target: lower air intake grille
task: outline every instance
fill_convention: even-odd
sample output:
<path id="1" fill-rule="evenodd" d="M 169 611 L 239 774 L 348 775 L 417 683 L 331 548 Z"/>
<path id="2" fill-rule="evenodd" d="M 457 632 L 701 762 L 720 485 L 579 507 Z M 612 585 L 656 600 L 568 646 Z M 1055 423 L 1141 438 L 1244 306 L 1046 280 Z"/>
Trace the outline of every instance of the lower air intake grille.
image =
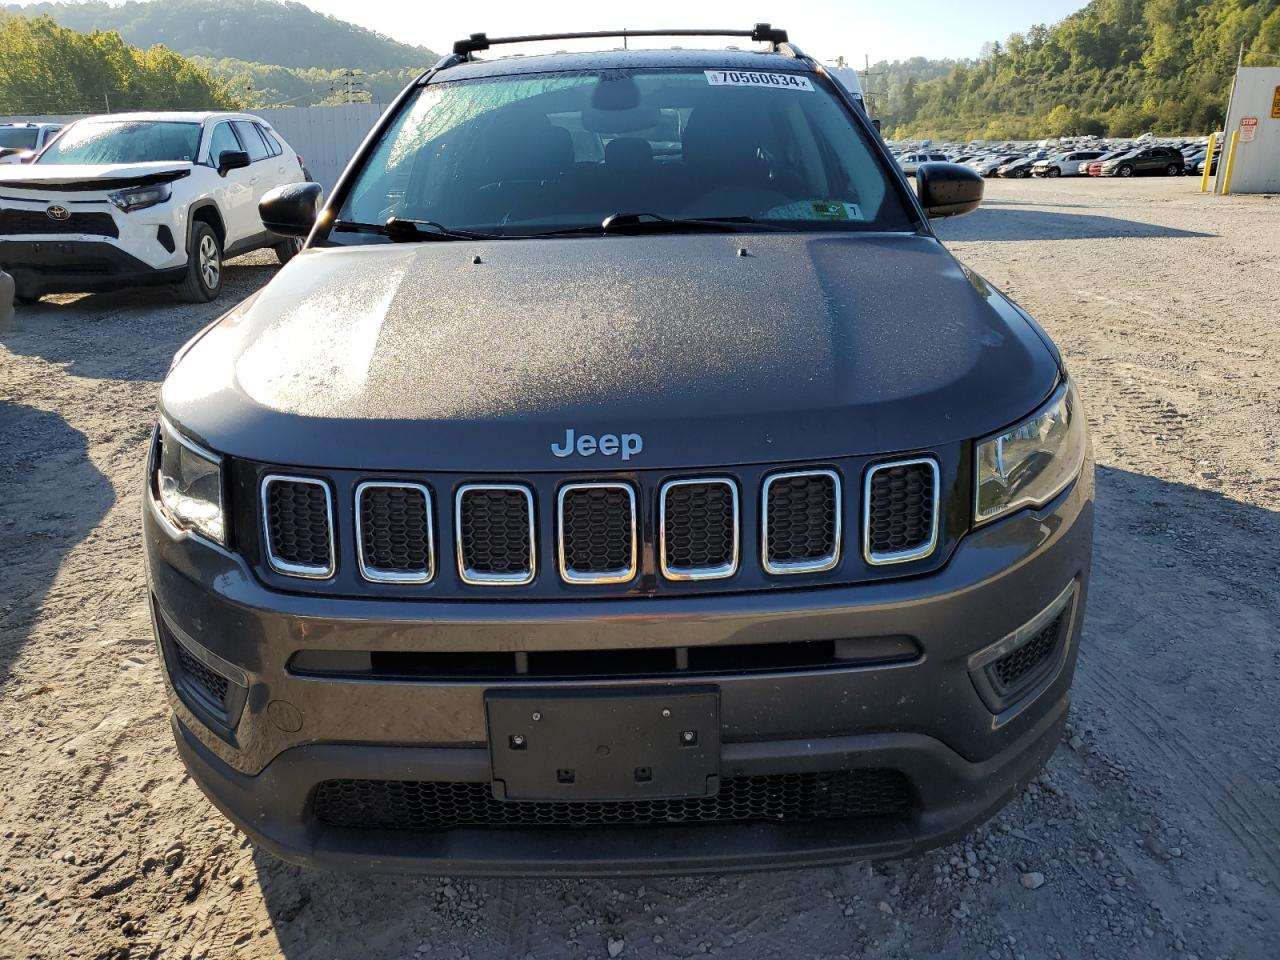
<path id="1" fill-rule="evenodd" d="M 210 700 L 220 711 L 224 708 L 228 687 L 228 680 L 212 670 L 194 657 L 180 643 L 174 643 L 173 648 L 176 653 L 182 674 L 196 690 Z"/>
<path id="2" fill-rule="evenodd" d="M 462 487 L 458 494 L 456 509 L 456 536 L 459 552 L 459 565 L 463 580 L 470 583 L 518 584 L 530 582 L 534 577 L 533 519 L 532 496 L 528 488 L 513 485 L 473 486 Z"/>
<path id="3" fill-rule="evenodd" d="M 839 480 L 832 471 L 810 471 L 773 475 L 765 481 L 765 564 L 770 573 L 799 573 L 829 569 L 838 561 L 839 538 Z"/>
<path id="4" fill-rule="evenodd" d="M 697 480 L 668 482 L 663 491 L 661 509 L 662 540 L 661 545 L 663 574 L 674 579 L 707 579 L 730 576 L 735 572 L 738 558 L 738 517 L 736 487 L 728 480 Z"/>
<path id="5" fill-rule="evenodd" d="M 937 476 L 936 464 L 930 459 L 875 466 L 868 475 L 866 494 L 866 557 L 872 563 L 890 563 L 922 558 L 932 551 L 936 538 L 936 520 L 935 511 Z"/>
<path id="6" fill-rule="evenodd" d="M 426 488 L 420 485 L 383 483 L 364 483 L 357 490 L 361 574 L 368 580 L 399 582 L 426 582 L 433 574 L 432 531 L 430 512 L 430 497 Z"/>
<path id="7" fill-rule="evenodd" d="M 263 480 L 263 493 L 268 555 L 271 566 L 279 572 L 295 576 L 326 577 L 333 573 L 332 511 L 328 487 L 321 481 L 291 477 L 269 476 Z"/>
<path id="8" fill-rule="evenodd" d="M 645 825 L 758 821 L 789 822 L 899 815 L 912 806 L 912 794 L 906 778 L 896 770 L 857 770 L 816 773 L 762 775 L 724 779 L 718 796 L 669 800 L 509 802 L 494 800 L 488 782 L 436 782 L 365 780 L 332 780 L 321 782 L 315 795 L 315 816 L 322 822 L 338 827 L 424 831 L 466 827 L 579 827 L 603 825 Z"/>
<path id="9" fill-rule="evenodd" d="M 564 579 L 573 582 L 623 582 L 635 576 L 637 558 L 635 497 L 632 488 L 624 484 L 595 483 L 565 486 L 559 494 L 561 570 Z"/>
<path id="10" fill-rule="evenodd" d="M 1041 670 L 1049 663 L 1061 636 L 1063 624 L 1068 611 L 1063 611 L 1024 643 L 991 664 L 989 670 L 995 686 L 1003 693 L 1013 692 L 1039 675 Z"/>

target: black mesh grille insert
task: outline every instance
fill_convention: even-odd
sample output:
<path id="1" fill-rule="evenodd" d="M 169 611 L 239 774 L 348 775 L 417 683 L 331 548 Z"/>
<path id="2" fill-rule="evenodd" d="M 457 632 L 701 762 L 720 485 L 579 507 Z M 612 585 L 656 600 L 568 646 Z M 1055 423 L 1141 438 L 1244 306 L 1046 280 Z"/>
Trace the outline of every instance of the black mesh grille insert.
<path id="1" fill-rule="evenodd" d="M 284 564 L 316 571 L 327 571 L 332 567 L 330 521 L 327 490 L 320 482 L 276 478 L 268 480 L 266 486 L 267 537 L 271 555 L 277 565 Z"/>
<path id="2" fill-rule="evenodd" d="M 833 476 L 825 472 L 777 477 L 768 486 L 766 508 L 767 536 L 767 557 L 771 565 L 783 567 L 788 565 L 819 566 L 835 555 L 837 532 L 837 484 Z"/>
<path id="3" fill-rule="evenodd" d="M 868 548 L 873 557 L 917 550 L 928 545 L 933 538 L 934 512 L 934 469 L 931 463 L 922 462 L 878 468 L 872 473 L 868 493 Z"/>
<path id="4" fill-rule="evenodd" d="M 904 814 L 912 806 L 912 794 L 905 776 L 894 770 L 856 770 L 815 773 L 781 774 L 726 778 L 715 797 L 666 800 L 513 802 L 495 801 L 488 782 L 435 782 L 364 780 L 328 780 L 318 786 L 315 797 L 315 815 L 321 822 L 340 827 L 404 830 L 441 830 L 458 827 L 560 827 L 740 822 L 745 821 L 797 822 Z"/>
<path id="5" fill-rule="evenodd" d="M 428 509 L 428 497 L 423 488 L 413 486 L 366 486 L 360 490 L 359 515 L 361 557 L 366 576 L 388 575 L 411 579 L 428 579 L 432 571 L 432 549 Z"/>
<path id="6" fill-rule="evenodd" d="M 992 663 L 988 668 L 1002 693 L 1014 690 L 1038 675 L 1041 668 L 1047 665 L 1057 646 L 1068 611 L 1063 611 L 1021 646 Z"/>
<path id="7" fill-rule="evenodd" d="M 524 488 L 472 488 L 463 490 L 459 498 L 458 535 L 462 563 L 468 575 L 518 579 L 532 573 L 531 521 L 528 494 Z"/>
<path id="8" fill-rule="evenodd" d="M 663 515 L 665 562 L 669 571 L 676 573 L 732 568 L 736 560 L 736 519 L 734 488 L 724 480 L 673 484 L 666 488 L 663 501 Z"/>
<path id="9" fill-rule="evenodd" d="M 118 230 L 111 214 L 100 212 L 71 213 L 67 219 L 56 220 L 48 216 L 44 210 L 27 210 L 9 209 L 0 211 L 0 235 L 43 235 L 82 234 L 117 238 Z"/>
<path id="10" fill-rule="evenodd" d="M 186 679 L 201 693 L 220 709 L 224 706 L 228 688 L 228 681 L 198 660 L 180 644 L 174 643 L 173 648 L 176 652 L 181 670 Z"/>
<path id="11" fill-rule="evenodd" d="M 634 498 L 630 488 L 614 485 L 592 485 L 567 488 L 561 493 L 561 524 L 562 560 L 567 575 L 620 577 L 633 573 L 635 547 Z"/>

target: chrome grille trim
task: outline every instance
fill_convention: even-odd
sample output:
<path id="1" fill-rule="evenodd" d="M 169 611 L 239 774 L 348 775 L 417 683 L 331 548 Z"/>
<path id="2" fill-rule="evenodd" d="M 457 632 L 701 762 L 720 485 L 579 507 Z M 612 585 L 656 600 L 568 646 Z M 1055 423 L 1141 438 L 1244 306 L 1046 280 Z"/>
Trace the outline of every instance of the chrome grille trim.
<path id="1" fill-rule="evenodd" d="M 436 564 L 434 532 L 433 501 L 429 488 L 423 484 L 399 481 L 366 481 L 358 484 L 355 490 L 355 513 L 354 517 L 357 560 L 360 573 L 365 580 L 372 582 L 408 584 L 426 584 L 434 578 Z M 411 572 L 382 569 L 366 565 L 364 546 L 364 526 L 362 512 L 362 499 L 365 492 L 374 489 L 406 489 L 419 491 L 425 499 L 425 532 L 427 543 L 427 570 L 420 572 Z"/>
<path id="2" fill-rule="evenodd" d="M 932 457 L 916 457 L 878 463 L 866 469 L 863 487 L 862 519 L 864 560 L 875 567 L 915 561 L 929 556 L 936 550 L 939 535 L 940 475 L 938 462 Z M 932 503 L 930 536 L 927 542 L 918 547 L 900 551 L 876 553 L 871 548 L 871 489 L 873 477 L 882 470 L 917 465 L 929 466 L 932 474 Z"/>
<path id="3" fill-rule="evenodd" d="M 512 586 L 529 584 L 535 579 L 537 564 L 537 531 L 535 525 L 534 503 L 533 494 L 530 488 L 521 484 L 508 483 L 504 484 L 465 484 L 458 488 L 454 500 L 454 519 L 455 549 L 459 577 L 465 584 L 485 586 Z M 472 570 L 467 567 L 463 546 L 463 501 L 466 494 L 475 491 L 495 491 L 518 492 L 526 499 L 529 540 L 529 567 L 527 571 L 516 573 L 490 573 Z"/>
<path id="4" fill-rule="evenodd" d="M 723 579 L 734 576 L 740 564 L 741 522 L 738 486 L 733 479 L 725 477 L 674 479 L 662 484 L 659 490 L 659 561 L 662 574 L 666 579 L 674 581 L 690 581 Z M 673 567 L 667 563 L 667 493 L 671 488 L 692 485 L 720 485 L 728 487 L 731 493 L 733 534 L 732 545 L 732 558 L 729 564 L 712 567 Z"/>
<path id="5" fill-rule="evenodd" d="M 557 495 L 557 531 L 558 563 L 560 575 L 565 582 L 575 584 L 613 584 L 627 582 L 634 578 L 638 570 L 638 546 L 637 505 L 634 487 L 627 483 L 603 481 L 569 483 L 561 487 Z M 568 569 L 566 562 L 564 508 L 566 495 L 574 491 L 583 489 L 619 489 L 627 492 L 630 509 L 630 562 L 627 568 L 591 573 L 580 573 Z"/>
<path id="6" fill-rule="evenodd" d="M 841 480 L 839 474 L 829 469 L 814 469 L 774 473 L 766 477 L 762 485 L 761 496 L 761 561 L 763 569 L 769 574 L 786 575 L 822 572 L 835 568 L 841 557 L 843 505 Z M 810 561 L 794 561 L 775 564 L 769 558 L 769 528 L 768 515 L 769 493 L 772 484 L 780 480 L 809 476 L 822 476 L 832 479 L 835 510 L 832 552 L 827 556 Z"/>
<path id="7" fill-rule="evenodd" d="M 333 497 L 328 483 L 312 477 L 273 473 L 263 477 L 259 489 L 263 530 L 264 551 L 271 569 L 283 575 L 307 579 L 329 579 L 335 574 L 337 561 Z M 327 566 L 293 563 L 276 557 L 271 546 L 269 499 L 270 485 L 277 482 L 287 482 L 320 487 L 325 497 L 329 561 Z"/>

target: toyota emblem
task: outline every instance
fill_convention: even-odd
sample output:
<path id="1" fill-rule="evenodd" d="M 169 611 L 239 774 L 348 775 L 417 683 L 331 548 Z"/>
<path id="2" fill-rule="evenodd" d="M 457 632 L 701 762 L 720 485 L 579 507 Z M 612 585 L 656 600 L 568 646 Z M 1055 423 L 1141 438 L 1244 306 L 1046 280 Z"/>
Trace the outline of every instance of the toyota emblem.
<path id="1" fill-rule="evenodd" d="M 47 208 L 46 213 L 49 218 L 56 221 L 65 221 L 69 219 L 71 215 L 70 211 L 66 208 L 60 205 L 52 205 Z"/>

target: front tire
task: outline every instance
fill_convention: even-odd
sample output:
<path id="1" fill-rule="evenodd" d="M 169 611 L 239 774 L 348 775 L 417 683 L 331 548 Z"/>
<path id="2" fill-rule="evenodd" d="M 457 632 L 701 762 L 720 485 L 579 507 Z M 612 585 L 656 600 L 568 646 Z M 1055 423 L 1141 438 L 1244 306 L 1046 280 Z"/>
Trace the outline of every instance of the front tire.
<path id="1" fill-rule="evenodd" d="M 182 300 L 189 303 L 201 303 L 213 301 L 221 291 L 223 279 L 223 251 L 218 236 L 209 224 L 203 221 L 197 221 L 192 228 L 189 260 L 187 274 L 178 291 Z"/>
<path id="2" fill-rule="evenodd" d="M 1176 164 L 1171 163 L 1166 168 L 1166 175 L 1171 177 L 1176 176 L 1181 172 Z"/>
<path id="3" fill-rule="evenodd" d="M 1047 176 L 1051 178 L 1056 178 L 1061 176 L 1061 171 L 1056 167 L 1050 167 L 1047 172 Z"/>
<path id="4" fill-rule="evenodd" d="M 278 260 L 281 265 L 287 264 L 295 255 L 301 252 L 304 241 L 300 238 L 292 238 L 275 245 L 274 250 Z"/>
<path id="5" fill-rule="evenodd" d="M 1028 172 L 1024 169 L 1020 168 L 1014 171 L 1014 178 L 1020 179 L 1028 177 Z"/>
<path id="6" fill-rule="evenodd" d="M 1126 164 L 1120 167 L 1117 172 L 1120 177 L 1130 177 L 1133 175 L 1134 171 L 1132 167 Z"/>

